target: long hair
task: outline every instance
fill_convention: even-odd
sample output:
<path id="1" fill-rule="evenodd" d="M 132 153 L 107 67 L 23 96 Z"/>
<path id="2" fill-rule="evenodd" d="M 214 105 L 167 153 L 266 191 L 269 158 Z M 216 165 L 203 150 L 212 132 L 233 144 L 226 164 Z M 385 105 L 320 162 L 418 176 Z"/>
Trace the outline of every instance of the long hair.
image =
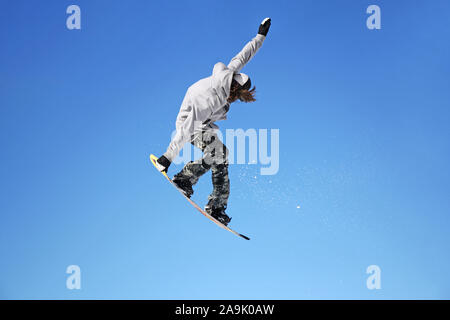
<path id="1" fill-rule="evenodd" d="M 228 100 L 228 102 L 233 102 L 238 99 L 243 102 L 252 102 L 256 101 L 255 95 L 255 91 L 256 89 L 254 86 L 251 90 L 242 88 L 243 87 L 233 79 L 230 89 L 230 94 Z"/>

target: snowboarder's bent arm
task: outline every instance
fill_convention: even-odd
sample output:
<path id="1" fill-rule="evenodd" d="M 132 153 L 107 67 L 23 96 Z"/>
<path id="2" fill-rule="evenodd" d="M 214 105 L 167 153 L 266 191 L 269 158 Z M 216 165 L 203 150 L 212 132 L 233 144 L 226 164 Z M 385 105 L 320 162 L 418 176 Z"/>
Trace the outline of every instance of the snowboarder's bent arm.
<path id="1" fill-rule="evenodd" d="M 187 115 L 183 122 L 177 126 L 176 132 L 169 145 L 166 152 L 165 151 L 164 156 L 171 162 L 174 160 L 181 150 L 186 142 L 190 141 L 192 135 L 195 131 L 195 126 L 198 126 L 202 124 L 201 114 L 197 112 L 196 108 L 192 107 L 191 111 Z"/>
<path id="2" fill-rule="evenodd" d="M 261 24 L 257 35 L 253 39 L 247 43 L 241 51 L 231 60 L 227 67 L 235 71 L 235 72 L 239 72 L 252 58 L 256 53 L 262 45 L 265 39 L 270 26 L 271 22 L 270 18 L 265 18 Z"/>

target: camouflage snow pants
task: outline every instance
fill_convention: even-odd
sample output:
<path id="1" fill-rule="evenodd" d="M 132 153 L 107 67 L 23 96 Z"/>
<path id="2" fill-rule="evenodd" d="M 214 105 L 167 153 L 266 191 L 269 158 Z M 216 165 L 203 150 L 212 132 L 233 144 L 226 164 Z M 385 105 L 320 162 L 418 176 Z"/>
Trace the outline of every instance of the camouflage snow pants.
<path id="1" fill-rule="evenodd" d="M 209 200 L 208 204 L 214 208 L 222 207 L 226 209 L 229 196 L 230 188 L 228 173 L 228 150 L 213 131 L 204 131 L 204 132 L 196 134 L 192 137 L 191 144 L 199 148 L 203 153 L 203 158 L 187 163 L 181 171 L 175 176 L 180 179 L 189 179 L 192 185 L 196 184 L 201 176 L 211 169 L 212 177 L 213 190 L 207 199 Z"/>

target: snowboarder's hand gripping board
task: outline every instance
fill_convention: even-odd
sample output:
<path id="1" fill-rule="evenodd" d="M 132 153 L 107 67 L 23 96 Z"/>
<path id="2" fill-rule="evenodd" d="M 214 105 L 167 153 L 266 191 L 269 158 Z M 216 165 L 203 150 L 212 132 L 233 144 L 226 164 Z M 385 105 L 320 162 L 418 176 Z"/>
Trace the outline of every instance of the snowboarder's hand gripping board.
<path id="1" fill-rule="evenodd" d="M 179 189 L 175 185 L 167 174 L 167 169 L 170 165 L 170 161 L 164 159 L 158 158 L 152 154 L 150 156 L 150 160 L 157 170 L 162 173 L 169 182 L 192 204 L 199 212 L 219 226 L 224 229 L 238 236 L 247 240 L 251 239 L 246 236 L 241 234 L 231 229 L 220 222 L 207 213 L 201 208 L 193 201 L 189 198 Z"/>
<path id="2" fill-rule="evenodd" d="M 164 155 L 158 158 L 157 158 L 156 164 L 155 162 L 154 164 L 158 171 L 162 172 L 167 173 L 167 171 L 170 165 L 171 165 L 171 161 L 169 160 L 168 160 Z"/>

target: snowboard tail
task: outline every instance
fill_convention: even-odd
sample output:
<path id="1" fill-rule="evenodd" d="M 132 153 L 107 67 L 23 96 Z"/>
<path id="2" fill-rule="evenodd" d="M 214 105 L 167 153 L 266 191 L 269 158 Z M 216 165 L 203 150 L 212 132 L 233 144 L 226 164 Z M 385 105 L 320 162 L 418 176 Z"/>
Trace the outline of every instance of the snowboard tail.
<path id="1" fill-rule="evenodd" d="M 250 238 L 233 230 L 227 226 L 223 224 L 216 219 L 214 218 L 206 212 L 192 200 L 185 195 L 182 190 L 181 190 L 175 185 L 170 177 L 164 172 L 159 172 L 162 173 L 167 180 L 187 199 L 198 211 L 210 220 L 220 227 L 244 239 L 249 240 L 250 240 Z M 150 160 L 155 167 L 156 169 L 156 162 L 158 158 L 152 154 L 150 156 Z"/>

